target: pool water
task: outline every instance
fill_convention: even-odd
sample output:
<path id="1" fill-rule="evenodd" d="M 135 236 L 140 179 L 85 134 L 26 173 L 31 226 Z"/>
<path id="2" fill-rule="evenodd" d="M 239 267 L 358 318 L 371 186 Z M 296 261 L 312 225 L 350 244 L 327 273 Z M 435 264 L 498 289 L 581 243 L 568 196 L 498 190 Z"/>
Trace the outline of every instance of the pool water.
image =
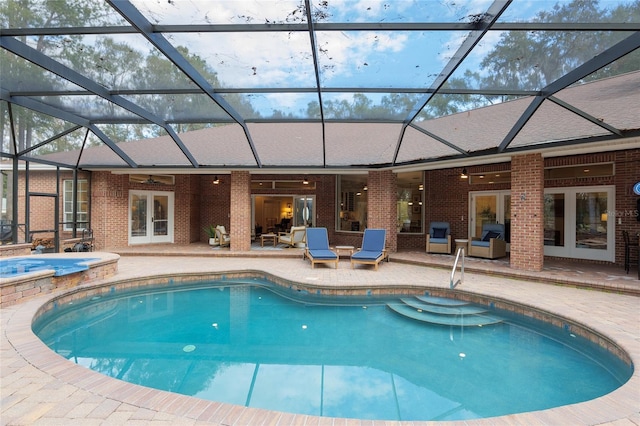
<path id="1" fill-rule="evenodd" d="M 65 258 L 57 258 L 47 257 L 32 256 L 28 257 L 20 257 L 0 260 L 0 276 L 4 278 L 10 278 L 38 271 L 47 270 L 54 270 L 54 276 L 60 276 L 82 271 L 87 270 L 89 267 L 86 262 L 97 260 L 96 258 L 79 258 L 75 257 Z"/>
<path id="2" fill-rule="evenodd" d="M 632 368 L 607 352 L 563 330 L 532 322 L 528 328 L 525 322 L 505 313 L 503 323 L 480 327 L 431 325 L 398 315 L 385 304 L 398 302 L 398 298 L 329 298 L 285 290 L 265 282 L 247 283 L 210 282 L 178 289 L 147 289 L 143 292 L 114 294 L 56 308 L 36 321 L 34 331 L 53 350 L 76 363 L 106 375 L 137 384 L 216 401 L 288 412 L 321 416 L 386 420 L 464 420 L 538 410 L 594 399 L 619 387 L 632 375 Z"/>

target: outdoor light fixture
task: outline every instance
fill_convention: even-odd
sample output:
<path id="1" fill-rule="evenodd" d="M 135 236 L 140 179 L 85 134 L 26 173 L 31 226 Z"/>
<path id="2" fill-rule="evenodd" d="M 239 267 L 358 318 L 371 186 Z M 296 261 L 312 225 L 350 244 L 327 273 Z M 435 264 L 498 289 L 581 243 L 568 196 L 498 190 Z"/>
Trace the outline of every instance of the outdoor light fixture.
<path id="1" fill-rule="evenodd" d="M 217 175 L 214 177 L 213 184 L 215 184 L 216 185 L 220 183 L 220 181 Z"/>
<path id="2" fill-rule="evenodd" d="M 303 183 L 304 185 L 308 185 L 309 183 L 309 181 L 306 175 L 303 179 Z"/>
<path id="3" fill-rule="evenodd" d="M 463 179 L 467 179 L 468 177 L 468 173 L 466 167 L 464 168 L 463 169 L 460 177 Z"/>

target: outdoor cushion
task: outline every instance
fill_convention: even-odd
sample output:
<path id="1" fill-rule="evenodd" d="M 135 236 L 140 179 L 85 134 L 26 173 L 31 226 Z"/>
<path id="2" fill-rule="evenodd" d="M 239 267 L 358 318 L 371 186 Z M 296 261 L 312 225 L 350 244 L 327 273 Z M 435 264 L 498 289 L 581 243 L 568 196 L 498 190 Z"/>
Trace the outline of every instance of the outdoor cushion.
<path id="1" fill-rule="evenodd" d="M 366 228 L 363 235 L 362 248 L 351 256 L 351 265 L 353 269 L 356 263 L 372 264 L 375 265 L 375 269 L 377 270 L 379 262 L 384 259 L 386 255 L 385 251 L 386 233 L 386 229 L 380 229 Z"/>
<path id="2" fill-rule="evenodd" d="M 446 244 L 448 243 L 448 239 L 446 238 L 430 238 L 430 243 L 433 244 Z"/>
<path id="3" fill-rule="evenodd" d="M 433 228 L 433 233 L 432 237 L 436 239 L 442 239 L 446 238 L 446 234 L 447 230 L 446 228 Z"/>
<path id="4" fill-rule="evenodd" d="M 315 249 L 311 250 L 310 248 L 309 253 L 313 258 L 318 259 L 336 259 L 337 257 L 336 253 L 330 250 L 324 249 Z"/>
<path id="5" fill-rule="evenodd" d="M 492 231 L 488 231 L 487 230 L 486 235 L 483 236 L 482 241 L 488 242 L 493 238 L 498 238 L 500 237 L 500 233 Z"/>
<path id="6" fill-rule="evenodd" d="M 382 250 L 361 250 L 354 253 L 351 257 L 352 259 L 367 260 L 372 260 L 376 259 L 383 254 Z"/>
<path id="7" fill-rule="evenodd" d="M 329 248 L 329 245 L 327 229 L 323 227 L 311 227 L 306 229 L 307 248 L 306 255 L 310 260 L 313 268 L 316 263 L 335 263 L 335 267 L 338 267 L 339 256 Z"/>
<path id="8" fill-rule="evenodd" d="M 489 247 L 490 245 L 490 241 L 472 240 L 471 243 L 472 246 L 483 247 Z"/>

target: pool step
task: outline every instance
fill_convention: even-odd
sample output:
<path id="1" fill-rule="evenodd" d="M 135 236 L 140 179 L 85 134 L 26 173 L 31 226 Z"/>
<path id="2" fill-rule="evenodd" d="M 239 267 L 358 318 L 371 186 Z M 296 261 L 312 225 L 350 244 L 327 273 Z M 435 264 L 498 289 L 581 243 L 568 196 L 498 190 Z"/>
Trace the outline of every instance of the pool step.
<path id="1" fill-rule="evenodd" d="M 464 326 L 481 326 L 495 324 L 502 322 L 502 319 L 489 313 L 485 308 L 466 302 L 443 298 L 421 296 L 413 298 L 402 298 L 400 303 L 392 303 L 386 304 L 390 309 L 399 314 L 415 320 L 441 325 Z"/>
<path id="2" fill-rule="evenodd" d="M 431 302 L 426 303 L 422 300 L 417 298 L 402 298 L 401 301 L 405 304 L 414 308 L 431 313 L 445 315 L 466 315 L 481 314 L 487 312 L 485 308 L 464 302 L 456 304 L 435 304 Z"/>

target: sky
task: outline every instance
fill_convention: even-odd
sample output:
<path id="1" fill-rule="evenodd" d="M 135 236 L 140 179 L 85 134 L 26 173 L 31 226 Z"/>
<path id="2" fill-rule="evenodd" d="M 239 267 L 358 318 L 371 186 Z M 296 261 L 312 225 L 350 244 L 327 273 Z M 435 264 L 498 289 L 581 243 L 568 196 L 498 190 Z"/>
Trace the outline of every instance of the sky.
<path id="1" fill-rule="evenodd" d="M 429 88 L 468 35 L 468 31 L 359 31 L 355 32 L 333 31 L 318 31 L 316 42 L 320 67 L 320 85 L 329 88 L 377 88 L 381 90 L 406 87 Z M 205 60 L 216 73 L 223 88 L 316 88 L 316 81 L 309 32 L 295 32 L 225 33 L 221 32 L 164 34 L 173 46 L 186 46 L 190 52 Z M 299 7 L 301 0 L 132 0 L 133 4 L 154 24 L 198 24 L 305 23 L 306 19 Z M 318 7 L 320 0 L 314 0 L 314 13 L 327 13 L 321 21 L 330 23 L 383 22 L 468 22 L 468 16 L 485 12 L 493 4 L 490 0 L 327 0 L 326 7 Z M 265 111 L 276 109 L 294 113 L 318 98 L 312 94 L 278 93 L 251 96 L 254 106 Z M 542 10 L 551 10 L 556 3 L 567 3 L 571 0 L 514 0 L 500 20 L 505 21 L 528 21 Z M 479 72 L 479 63 L 501 37 L 498 32 L 488 32 L 461 66 L 458 72 L 468 69 Z M 142 36 L 124 35 L 110 35 L 113 39 L 121 40 L 146 54 L 152 47 Z M 328 100 L 352 99 L 353 93 L 327 95 Z M 601 7 L 611 7 L 628 1 L 600 0 Z M 85 36 L 85 43 L 95 43 L 95 36 Z M 371 99 L 383 96 L 370 94 Z"/>

